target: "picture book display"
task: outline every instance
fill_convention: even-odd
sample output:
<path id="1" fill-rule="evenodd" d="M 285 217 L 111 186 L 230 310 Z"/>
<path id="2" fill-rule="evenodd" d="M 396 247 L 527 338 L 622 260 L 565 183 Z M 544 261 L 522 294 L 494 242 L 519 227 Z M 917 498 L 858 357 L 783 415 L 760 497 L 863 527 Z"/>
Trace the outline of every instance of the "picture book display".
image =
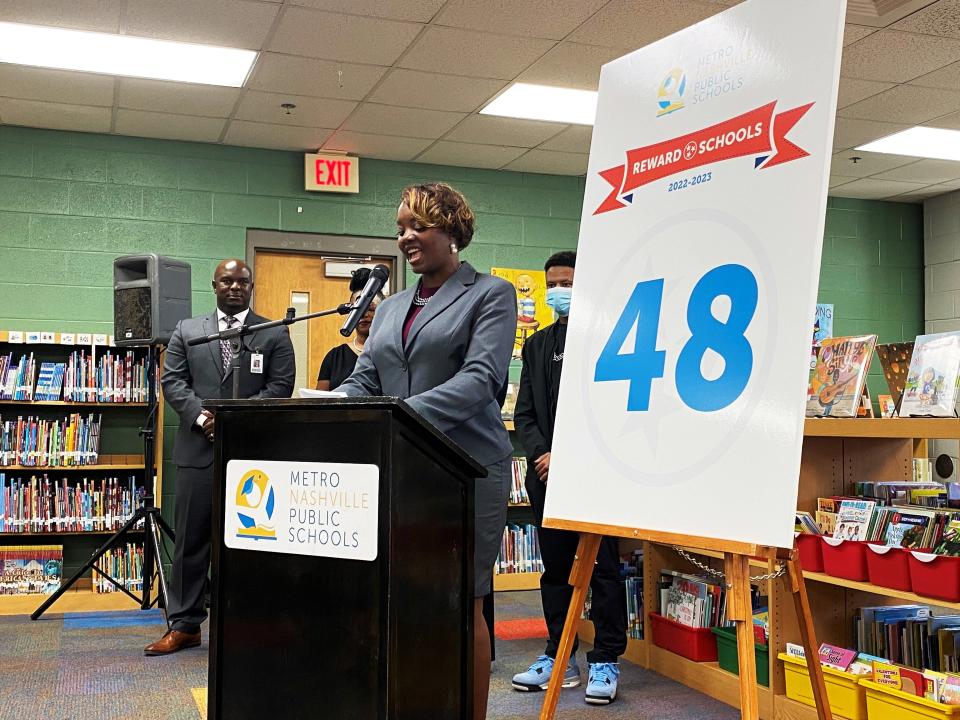
<path id="1" fill-rule="evenodd" d="M 833 304 L 828 304 L 818 303 L 816 307 L 814 320 L 812 341 L 815 346 L 819 346 L 823 340 L 833 336 L 833 312 L 834 308 Z"/>
<path id="2" fill-rule="evenodd" d="M 914 347 L 914 342 L 878 344 L 875 348 L 880 361 L 882 371 L 895 407 L 899 407 L 907 378 Z"/>
<path id="3" fill-rule="evenodd" d="M 27 594 L 51 594 L 59 588 L 62 572 L 63 549 L 59 544 L 58 545 L 0 546 L 0 595 Z"/>
<path id="4" fill-rule="evenodd" d="M 830 338 L 824 340 L 820 347 L 809 390 L 806 412 L 807 416 L 856 417 L 877 336 L 872 334 L 863 336 Z"/>
<path id="5" fill-rule="evenodd" d="M 919 416 L 952 417 L 955 413 L 957 397 L 957 384 L 960 377 L 960 331 L 917 336 L 900 409 L 900 417 Z"/>
<path id="6" fill-rule="evenodd" d="M 517 298 L 517 329 L 513 357 L 520 358 L 523 345 L 527 337 L 551 324 L 554 320 L 554 313 L 546 302 L 546 280 L 544 271 L 507 268 L 491 268 L 491 275 L 505 279 L 515 287 Z"/>

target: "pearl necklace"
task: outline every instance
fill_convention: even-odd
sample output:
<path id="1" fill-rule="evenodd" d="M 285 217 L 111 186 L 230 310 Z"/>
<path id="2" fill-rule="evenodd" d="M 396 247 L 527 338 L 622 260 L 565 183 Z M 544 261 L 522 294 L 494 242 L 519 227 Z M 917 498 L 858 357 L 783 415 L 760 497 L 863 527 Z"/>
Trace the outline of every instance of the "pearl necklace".
<path id="1" fill-rule="evenodd" d="M 420 285 L 418 283 L 413 299 L 413 304 L 420 307 L 424 307 L 428 302 L 432 296 L 425 298 L 421 297 L 419 293 L 420 289 Z"/>

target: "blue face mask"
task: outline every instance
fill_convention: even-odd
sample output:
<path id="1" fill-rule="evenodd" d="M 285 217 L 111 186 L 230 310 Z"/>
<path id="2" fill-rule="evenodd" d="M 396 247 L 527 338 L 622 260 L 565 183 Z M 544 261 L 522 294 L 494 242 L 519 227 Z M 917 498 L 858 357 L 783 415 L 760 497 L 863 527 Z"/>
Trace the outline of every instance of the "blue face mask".
<path id="1" fill-rule="evenodd" d="M 559 316 L 565 317 L 569 314 L 572 292 L 572 288 L 566 287 L 553 287 L 547 289 L 546 302 Z"/>

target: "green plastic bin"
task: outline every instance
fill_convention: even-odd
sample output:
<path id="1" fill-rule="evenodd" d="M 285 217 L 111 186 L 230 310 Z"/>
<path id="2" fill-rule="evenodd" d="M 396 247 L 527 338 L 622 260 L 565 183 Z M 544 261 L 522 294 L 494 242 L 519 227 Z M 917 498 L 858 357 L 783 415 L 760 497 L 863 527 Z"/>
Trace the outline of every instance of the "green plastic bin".
<path id="1" fill-rule="evenodd" d="M 715 627 L 711 631 L 716 635 L 718 654 L 718 660 L 720 668 L 737 675 L 739 674 L 739 664 L 736 633 L 735 628 Z M 757 681 L 759 685 L 769 687 L 769 650 L 768 646 L 755 643 L 755 652 Z"/>

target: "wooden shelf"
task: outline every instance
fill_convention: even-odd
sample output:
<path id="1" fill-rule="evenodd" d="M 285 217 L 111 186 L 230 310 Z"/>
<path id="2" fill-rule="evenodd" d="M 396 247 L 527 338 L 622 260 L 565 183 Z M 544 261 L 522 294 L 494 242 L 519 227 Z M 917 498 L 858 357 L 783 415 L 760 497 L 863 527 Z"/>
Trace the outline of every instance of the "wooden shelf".
<path id="1" fill-rule="evenodd" d="M 924 604 L 953 609 L 960 610 L 960 603 L 956 603 L 918 595 L 914 593 L 887 588 L 866 582 L 853 581 L 828 575 L 823 573 L 804 571 L 804 578 L 810 581 L 839 586 L 851 590 L 856 590 L 886 597 L 890 597 L 909 601 L 913 604 Z"/>
<path id="2" fill-rule="evenodd" d="M 527 502 L 522 502 L 520 503 L 508 503 L 508 508 L 522 508 L 531 507 L 531 503 Z"/>
<path id="3" fill-rule="evenodd" d="M 33 539 L 40 538 L 72 537 L 79 536 L 94 536 L 107 537 L 115 534 L 118 530 L 106 530 L 102 531 L 64 531 L 42 532 L 0 532 L 0 538 L 29 538 Z M 129 532 L 136 533 L 144 533 L 143 529 L 132 528 Z"/>
<path id="4" fill-rule="evenodd" d="M 804 426 L 804 435 L 808 437 L 892 438 L 954 439 L 960 438 L 960 418 L 896 418 L 886 419 L 864 418 L 806 418 Z"/>
<path id="5" fill-rule="evenodd" d="M 98 471 L 129 470 L 144 469 L 144 463 L 137 464 L 106 464 L 84 465 L 52 466 L 28 466 L 16 465 L 0 466 L 0 472 L 11 471 L 39 471 L 43 472 L 56 471 Z"/>
<path id="6" fill-rule="evenodd" d="M 649 660 L 648 647 L 645 640 L 627 637 L 627 648 L 621 658 L 645 668 L 649 665 Z M 595 629 L 591 620 L 587 619 L 581 619 L 578 631 L 578 635 L 581 640 L 588 643 L 593 644 L 595 637 Z"/>
<path id="7" fill-rule="evenodd" d="M 510 573 L 494 574 L 493 579 L 493 585 L 494 591 L 539 590 L 541 573 L 537 572 L 530 572 L 528 573 Z"/>
<path id="8" fill-rule="evenodd" d="M 694 554 L 723 560 L 724 554 L 717 551 L 707 550 L 686 546 L 677 546 L 682 550 L 690 554 Z M 750 566 L 766 569 L 768 565 L 767 561 L 756 558 L 750 558 Z M 671 544 L 663 544 L 664 546 L 673 547 Z"/>
<path id="9" fill-rule="evenodd" d="M 139 609 L 140 605 L 121 592 L 103 593 L 95 593 L 91 590 L 71 590 L 62 595 L 48 612 L 53 613 L 128 610 Z M 25 595 L 0 595 L 0 615 L 28 615 L 37 609 L 49 596 L 41 594 L 27 594 Z"/>
<path id="10" fill-rule="evenodd" d="M 0 405 L 13 405 L 24 406 L 28 405 L 41 406 L 82 407 L 92 406 L 123 407 L 129 408 L 134 407 L 146 407 L 148 403 L 142 402 L 107 402 L 87 401 L 83 402 L 67 401 L 11 400 L 0 400 Z"/>

